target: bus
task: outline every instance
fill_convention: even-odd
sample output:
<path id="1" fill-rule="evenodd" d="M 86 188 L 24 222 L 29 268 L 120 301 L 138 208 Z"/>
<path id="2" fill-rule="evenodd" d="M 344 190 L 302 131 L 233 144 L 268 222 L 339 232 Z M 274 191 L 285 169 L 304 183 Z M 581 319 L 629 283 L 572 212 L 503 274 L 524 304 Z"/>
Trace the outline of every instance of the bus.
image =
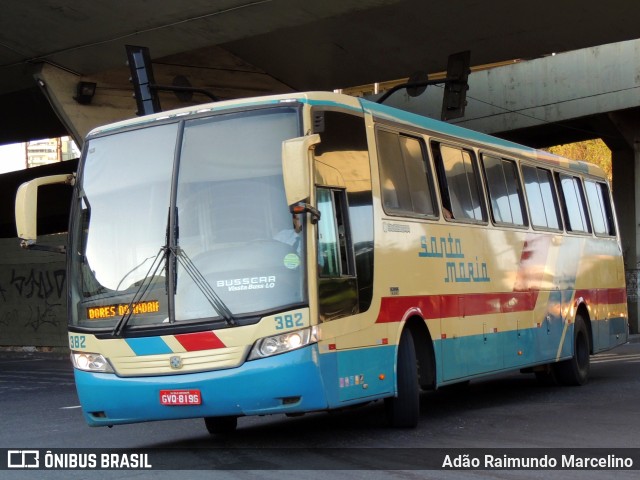
<path id="1" fill-rule="evenodd" d="M 171 419 L 202 418 L 211 435 L 234 431 L 240 416 L 275 414 L 297 415 L 382 400 L 390 425 L 414 428 L 420 419 L 420 392 L 507 371 L 529 372 L 547 383 L 582 385 L 589 379 L 590 356 L 625 343 L 629 336 L 621 242 L 608 180 L 599 168 L 362 99 L 335 93 L 309 92 L 218 102 L 145 116 L 94 129 L 86 139 L 77 175 L 44 177 L 21 186 L 16 199 L 17 227 L 23 246 L 37 249 L 36 202 L 38 186 L 62 182 L 74 185 L 68 240 L 68 335 L 78 395 L 86 421 L 93 427 Z"/>

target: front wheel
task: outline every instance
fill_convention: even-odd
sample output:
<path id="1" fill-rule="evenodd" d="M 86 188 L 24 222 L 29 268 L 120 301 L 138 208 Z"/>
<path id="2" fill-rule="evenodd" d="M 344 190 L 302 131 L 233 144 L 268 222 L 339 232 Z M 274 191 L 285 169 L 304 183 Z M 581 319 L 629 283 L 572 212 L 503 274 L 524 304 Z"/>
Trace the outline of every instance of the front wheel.
<path id="1" fill-rule="evenodd" d="M 590 368 L 590 343 L 589 336 L 585 322 L 581 315 L 577 314 L 574 325 L 574 353 L 572 358 L 555 364 L 555 372 L 558 382 L 564 385 L 573 385 L 577 386 L 587 384 Z"/>
<path id="2" fill-rule="evenodd" d="M 417 425 L 419 418 L 419 389 L 418 380 L 417 359 L 412 335 L 410 330 L 406 329 L 401 333 L 397 361 L 397 371 L 396 375 L 397 387 L 397 396 L 385 399 L 385 405 L 387 418 L 391 426 L 403 428 L 412 428 Z"/>

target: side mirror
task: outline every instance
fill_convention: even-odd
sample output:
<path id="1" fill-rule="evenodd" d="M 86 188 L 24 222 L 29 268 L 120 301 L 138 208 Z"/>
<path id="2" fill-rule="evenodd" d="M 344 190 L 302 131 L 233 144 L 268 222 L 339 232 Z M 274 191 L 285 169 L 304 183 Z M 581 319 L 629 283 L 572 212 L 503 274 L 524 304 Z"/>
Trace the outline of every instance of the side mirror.
<path id="1" fill-rule="evenodd" d="M 38 250 L 44 250 L 64 253 L 64 247 L 49 247 L 37 245 L 37 198 L 38 188 L 43 185 L 60 184 L 75 185 L 75 174 L 62 174 L 37 178 L 22 184 L 17 191 L 15 203 L 15 217 L 17 233 L 22 248 Z"/>
<path id="2" fill-rule="evenodd" d="M 290 139 L 283 142 L 282 149 L 282 163 L 284 183 L 287 202 L 289 206 L 299 203 L 310 197 L 311 192 L 310 175 L 311 169 L 309 155 L 310 148 L 320 143 L 320 134 L 315 134 L 306 136 Z"/>

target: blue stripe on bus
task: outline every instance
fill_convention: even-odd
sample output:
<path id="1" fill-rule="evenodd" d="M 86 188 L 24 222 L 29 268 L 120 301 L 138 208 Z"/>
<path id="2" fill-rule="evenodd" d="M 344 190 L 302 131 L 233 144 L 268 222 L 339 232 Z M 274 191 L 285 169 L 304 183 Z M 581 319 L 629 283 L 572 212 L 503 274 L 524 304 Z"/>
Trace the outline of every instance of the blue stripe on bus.
<path id="1" fill-rule="evenodd" d="M 329 407 L 337 408 L 365 401 L 369 399 L 382 398 L 395 393 L 395 369 L 396 345 L 380 345 L 348 350 L 337 350 L 322 354 L 319 359 Z"/>
<path id="2" fill-rule="evenodd" d="M 556 331 L 550 332 L 545 324 L 540 327 L 443 339 L 434 341 L 436 362 L 439 367 L 438 376 L 438 385 L 489 374 L 516 370 L 521 368 L 550 363 L 571 357 L 573 353 L 573 324 L 569 324 L 561 346 L 563 323 L 552 327 Z"/>
<path id="3" fill-rule="evenodd" d="M 161 337 L 145 337 L 143 338 L 129 338 L 125 339 L 130 348 L 134 351 L 135 354 L 140 356 L 147 355 L 168 354 L 174 352 Z"/>

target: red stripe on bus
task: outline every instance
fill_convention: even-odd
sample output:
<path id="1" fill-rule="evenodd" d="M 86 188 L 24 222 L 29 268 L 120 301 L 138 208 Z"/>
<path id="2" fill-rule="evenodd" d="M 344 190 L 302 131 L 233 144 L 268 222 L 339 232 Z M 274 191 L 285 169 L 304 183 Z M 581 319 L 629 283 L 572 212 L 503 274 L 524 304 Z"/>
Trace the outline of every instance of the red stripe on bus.
<path id="1" fill-rule="evenodd" d="M 400 322 L 406 313 L 409 309 L 419 310 L 424 319 L 450 318 L 491 314 L 520 312 L 533 310 L 538 296 L 538 292 L 526 292 L 452 295 L 417 296 L 401 297 L 383 297 L 377 323 Z"/>
<path id="2" fill-rule="evenodd" d="M 175 337 L 182 346 L 188 351 L 196 351 L 214 349 L 225 348 L 226 346 L 213 332 L 209 331 L 205 332 L 200 332 L 196 333 L 175 335 Z"/>
<path id="3" fill-rule="evenodd" d="M 609 289 L 608 294 L 608 304 L 627 304 L 627 292 L 626 288 L 618 288 L 616 289 Z"/>
<path id="4" fill-rule="evenodd" d="M 588 289 L 576 290 L 574 299 L 584 298 L 587 304 L 606 304 L 610 305 L 621 304 L 626 304 L 627 301 L 626 288 L 612 288 L 608 289 Z"/>
<path id="5" fill-rule="evenodd" d="M 538 299 L 539 291 L 522 292 L 446 295 L 395 297 L 382 297 L 381 306 L 376 323 L 389 323 L 402 321 L 407 311 L 419 311 L 425 320 L 444 318 L 450 318 L 482 315 L 533 311 Z M 581 290 L 576 291 L 574 299 L 582 298 L 588 303 L 603 304 L 617 304 L 626 302 L 626 290 L 622 288 L 613 288 L 611 289 Z"/>
<path id="6" fill-rule="evenodd" d="M 521 291 L 540 290 L 544 279 L 545 267 L 547 263 L 548 254 L 552 239 L 550 235 L 528 234 L 523 246 L 515 283 L 514 288 L 515 291 Z"/>

